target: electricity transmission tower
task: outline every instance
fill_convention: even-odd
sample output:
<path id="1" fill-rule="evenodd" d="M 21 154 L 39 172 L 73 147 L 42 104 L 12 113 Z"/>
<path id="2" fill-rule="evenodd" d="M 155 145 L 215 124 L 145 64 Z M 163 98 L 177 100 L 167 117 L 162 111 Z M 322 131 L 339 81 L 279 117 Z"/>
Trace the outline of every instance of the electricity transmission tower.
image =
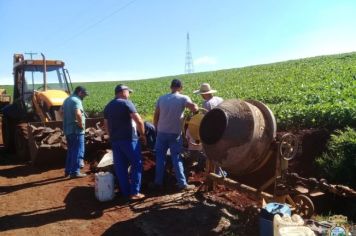
<path id="1" fill-rule="evenodd" d="M 193 63 L 192 56 L 190 48 L 190 42 L 189 33 L 187 33 L 187 40 L 186 49 L 185 66 L 185 73 L 187 74 L 192 73 L 194 72 L 194 68 Z"/>

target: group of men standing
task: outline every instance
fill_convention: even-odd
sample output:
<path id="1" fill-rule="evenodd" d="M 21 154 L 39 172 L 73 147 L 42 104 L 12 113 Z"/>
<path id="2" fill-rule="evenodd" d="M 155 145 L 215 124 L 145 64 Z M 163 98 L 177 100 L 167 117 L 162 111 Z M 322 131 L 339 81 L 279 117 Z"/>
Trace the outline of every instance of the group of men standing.
<path id="1" fill-rule="evenodd" d="M 134 200 L 138 200 L 144 198 L 144 194 L 140 193 L 142 172 L 141 143 L 146 144 L 145 128 L 144 123 L 135 106 L 128 98 L 133 91 L 127 86 L 120 84 L 115 87 L 115 97 L 104 107 L 104 126 L 110 138 L 113 153 L 115 173 L 117 177 L 121 194 L 125 197 Z M 179 190 L 186 190 L 193 189 L 195 185 L 189 185 L 186 180 L 181 154 L 183 142 L 182 139 L 182 129 L 183 113 L 186 108 L 193 112 L 198 111 L 198 106 L 186 95 L 180 94 L 183 88 L 182 81 L 175 79 L 171 81 L 170 88 L 171 92 L 160 97 L 156 103 L 153 121 L 154 126 L 156 130 L 156 141 L 155 145 L 156 157 L 156 165 L 154 182 L 151 187 L 158 188 L 162 188 L 163 184 L 167 151 L 169 150 L 175 175 Z M 64 114 L 63 124 L 68 146 L 65 175 L 73 178 L 86 176 L 80 170 L 80 157 L 84 151 L 85 114 L 82 105 L 83 98 L 88 94 L 84 87 L 78 86 L 72 95 L 66 99 L 63 106 Z M 200 95 L 204 98 L 203 108 L 209 111 L 223 101 L 220 97 L 212 96 L 217 91 L 211 89 L 209 84 L 203 83 L 198 91 L 193 92 Z"/>

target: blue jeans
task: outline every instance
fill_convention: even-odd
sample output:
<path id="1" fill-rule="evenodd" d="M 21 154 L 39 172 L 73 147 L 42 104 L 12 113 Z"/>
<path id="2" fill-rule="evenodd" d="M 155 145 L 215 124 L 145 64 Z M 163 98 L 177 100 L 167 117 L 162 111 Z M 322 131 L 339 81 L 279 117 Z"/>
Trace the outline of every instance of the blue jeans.
<path id="1" fill-rule="evenodd" d="M 66 135 L 67 145 L 67 154 L 65 166 L 65 174 L 74 175 L 79 173 L 80 171 L 79 165 L 80 147 L 80 140 L 84 139 L 84 134 L 69 134 L 71 135 Z"/>
<path id="2" fill-rule="evenodd" d="M 183 187 L 187 185 L 187 182 L 184 173 L 184 169 L 181 156 L 180 154 L 182 149 L 182 138 L 180 134 L 176 134 L 160 133 L 157 134 L 155 147 L 156 153 L 156 158 L 155 181 L 155 185 L 162 185 L 163 183 L 164 174 L 166 161 L 166 154 L 169 147 L 170 150 L 172 163 L 177 181 L 179 187 Z"/>
<path id="3" fill-rule="evenodd" d="M 127 197 L 131 195 L 139 194 L 141 186 L 142 169 L 142 163 L 141 150 L 140 143 L 136 140 L 128 141 L 130 140 L 121 140 L 117 141 L 111 141 L 112 146 L 115 172 L 118 179 L 119 185 L 120 190 L 123 196 Z M 128 171 L 128 167 L 131 166 L 130 173 L 129 175 Z"/>
<path id="4" fill-rule="evenodd" d="M 80 135 L 79 144 L 79 161 L 80 167 L 83 167 L 84 166 L 84 162 L 85 146 L 85 139 L 84 135 Z"/>

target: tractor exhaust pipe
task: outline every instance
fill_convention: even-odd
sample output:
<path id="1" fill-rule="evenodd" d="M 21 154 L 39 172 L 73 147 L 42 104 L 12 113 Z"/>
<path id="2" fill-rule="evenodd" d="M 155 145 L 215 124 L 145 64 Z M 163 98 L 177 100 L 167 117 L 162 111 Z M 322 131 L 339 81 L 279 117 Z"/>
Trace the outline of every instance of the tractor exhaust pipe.
<path id="1" fill-rule="evenodd" d="M 43 61 L 44 70 L 43 77 L 44 84 L 43 85 L 44 91 L 48 90 L 47 89 L 47 81 L 46 72 L 47 70 L 46 61 L 45 57 L 43 53 L 41 53 L 41 54 Z"/>

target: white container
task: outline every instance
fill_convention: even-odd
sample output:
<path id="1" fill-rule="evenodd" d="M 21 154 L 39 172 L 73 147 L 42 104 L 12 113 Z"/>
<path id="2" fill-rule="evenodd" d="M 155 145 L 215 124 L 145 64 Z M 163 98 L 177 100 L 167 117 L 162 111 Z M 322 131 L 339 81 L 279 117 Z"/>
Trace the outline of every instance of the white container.
<path id="1" fill-rule="evenodd" d="M 275 214 L 273 220 L 273 226 L 274 236 L 280 236 L 279 231 L 282 228 L 287 227 L 302 226 L 304 225 L 304 221 L 299 215 L 295 214 L 292 215 L 292 217 L 288 215 L 285 215 L 281 217 L 279 214 Z"/>
<path id="2" fill-rule="evenodd" d="M 280 236 L 315 236 L 315 233 L 309 228 L 305 226 L 287 226 L 289 227 L 284 227 L 280 228 L 278 232 Z"/>
<path id="3" fill-rule="evenodd" d="M 107 201 L 109 201 L 113 199 L 115 195 L 114 190 L 114 175 L 109 172 L 100 172 L 95 174 L 95 195 L 98 200 L 102 202 Z"/>

